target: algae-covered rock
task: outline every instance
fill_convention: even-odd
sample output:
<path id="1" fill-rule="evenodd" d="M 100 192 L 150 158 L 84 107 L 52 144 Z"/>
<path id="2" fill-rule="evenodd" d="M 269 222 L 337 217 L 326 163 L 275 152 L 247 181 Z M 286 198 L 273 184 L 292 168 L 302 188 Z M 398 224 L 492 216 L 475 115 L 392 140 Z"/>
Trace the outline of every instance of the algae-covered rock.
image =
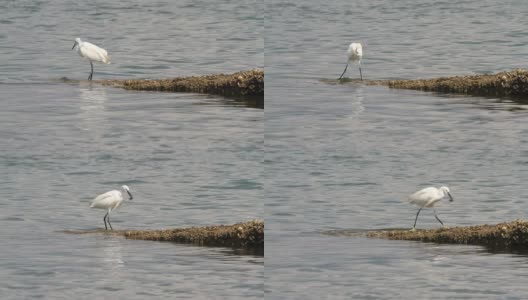
<path id="1" fill-rule="evenodd" d="M 260 220 L 253 220 L 247 222 L 230 225 L 220 225 L 200 227 L 196 227 L 177 229 L 153 230 L 135 230 L 119 231 L 115 233 L 121 235 L 129 239 L 152 240 L 157 241 L 167 241 L 193 244 L 207 246 L 221 246 L 239 248 L 251 248 L 264 247 L 264 222 Z"/>
<path id="2" fill-rule="evenodd" d="M 501 72 L 496 74 L 476 75 L 435 78 L 431 79 L 397 80 L 387 80 L 365 79 L 366 80 L 353 79 L 331 80 L 327 79 L 321 80 L 326 83 L 335 85 L 342 84 L 380 86 L 388 86 L 389 88 L 418 90 L 442 93 L 449 93 L 489 97 L 506 97 L 524 101 L 528 98 L 528 70 L 516 69 L 516 70 Z"/>
<path id="3" fill-rule="evenodd" d="M 441 243 L 481 245 L 499 249 L 528 249 L 528 222 L 520 220 L 494 225 L 480 225 L 464 227 L 447 228 L 443 228 L 427 230 L 418 230 L 414 231 L 406 230 L 392 230 L 370 231 L 366 233 L 366 237 L 379 238 L 383 238 L 395 240 L 406 240 Z"/>
<path id="4" fill-rule="evenodd" d="M 445 93 L 450 93 L 465 94 L 479 96 L 486 96 L 499 97 L 510 96 L 523 97 L 528 96 L 528 70 L 517 69 L 512 71 L 502 72 L 496 74 L 447 77 L 431 79 L 403 80 L 373 81 L 372 83 L 377 85 L 381 84 L 389 86 L 390 88 L 407 89 L 430 91 Z"/>
<path id="5" fill-rule="evenodd" d="M 242 71 L 231 74 L 219 74 L 199 76 L 180 77 L 165 79 L 147 79 L 125 80 L 103 80 L 97 82 L 107 85 L 133 90 L 158 91 L 181 92 L 203 93 L 233 97 L 264 97 L 264 71 L 259 69 L 254 70 Z"/>
<path id="6" fill-rule="evenodd" d="M 103 229 L 89 230 L 65 230 L 64 233 L 73 234 L 101 234 L 121 236 L 130 239 L 177 242 L 180 243 L 186 243 L 205 246 L 218 246 L 248 249 L 254 249 L 262 252 L 264 248 L 264 222 L 261 220 L 253 220 L 245 222 L 229 225 L 219 225 L 199 227 L 182 228 L 155 230 L 107 230 Z"/>

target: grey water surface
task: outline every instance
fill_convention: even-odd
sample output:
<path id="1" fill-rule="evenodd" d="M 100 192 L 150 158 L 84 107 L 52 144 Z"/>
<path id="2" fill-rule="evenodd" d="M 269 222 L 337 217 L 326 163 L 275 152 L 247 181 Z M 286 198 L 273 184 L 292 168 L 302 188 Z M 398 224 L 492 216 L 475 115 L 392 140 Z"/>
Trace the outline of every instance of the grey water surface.
<path id="1" fill-rule="evenodd" d="M 242 255 L 236 250 L 133 240 L 94 234 L 65 234 L 64 230 L 91 230 L 103 227 L 104 210 L 89 209 L 89 202 L 98 194 L 127 184 L 135 197 L 111 214 L 114 229 L 152 229 L 234 223 L 264 217 L 262 172 L 264 116 L 263 110 L 250 108 L 229 99 L 209 95 L 135 92 L 101 86 L 86 81 L 91 66 L 71 49 L 76 36 L 107 49 L 112 58 L 111 65 L 95 64 L 94 79 L 164 77 L 238 71 L 263 66 L 263 4 L 249 1 L 155 1 L 0 1 L 0 240 L 0 299 L 258 299 L 263 297 L 264 259 L 262 255 Z"/>
<path id="2" fill-rule="evenodd" d="M 266 123 L 265 128 L 266 256 L 265 293 L 267 299 L 527 299 L 528 257 L 522 254 L 491 253 L 482 247 L 368 239 L 362 237 L 323 234 L 331 230 L 357 232 L 368 230 L 412 227 L 417 208 L 404 203 L 407 196 L 421 187 L 445 185 L 450 187 L 455 201 L 437 206 L 438 214 L 447 226 L 495 223 L 527 217 L 528 205 L 526 182 L 528 175 L 528 113 L 526 105 L 505 99 L 452 96 L 363 85 L 354 80 L 344 84 L 327 84 L 328 80 L 337 79 L 344 69 L 348 44 L 353 41 L 362 42 L 364 54 L 362 65 L 363 77 L 367 79 L 418 78 L 488 73 L 528 67 L 528 18 L 528 4 L 522 1 L 370 1 L 275 1 L 266 6 Z M 418 221 L 418 228 L 433 228 L 439 226 L 431 210 L 424 210 Z M 359 77 L 358 67 L 350 65 L 345 76 L 354 79 Z"/>

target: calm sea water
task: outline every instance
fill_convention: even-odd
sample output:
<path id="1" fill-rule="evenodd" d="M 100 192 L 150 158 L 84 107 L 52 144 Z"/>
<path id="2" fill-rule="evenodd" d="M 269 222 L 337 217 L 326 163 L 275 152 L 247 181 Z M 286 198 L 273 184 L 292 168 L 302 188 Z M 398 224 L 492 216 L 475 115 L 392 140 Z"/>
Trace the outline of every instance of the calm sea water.
<path id="1" fill-rule="evenodd" d="M 268 299 L 527 299 L 528 259 L 525 255 L 490 252 L 481 247 L 431 244 L 324 235 L 324 231 L 346 229 L 411 228 L 417 209 L 405 203 L 406 196 L 424 186 L 450 185 L 455 201 L 437 208 L 439 215 L 448 226 L 494 223 L 527 217 L 528 137 L 526 106 L 506 100 L 447 96 L 361 85 L 357 83 L 331 85 L 321 81 L 337 78 L 343 70 L 348 43 L 359 40 L 364 45 L 363 76 L 369 79 L 398 78 L 422 78 L 449 75 L 478 74 L 528 67 L 527 3 L 521 1 L 368 1 L 284 1 L 268 3 L 266 14 L 266 116 L 265 133 L 266 253 L 265 292 Z M 431 211 L 423 211 L 417 227 L 432 228 L 439 226 Z M 347 77 L 360 77 L 357 68 L 350 66 Z"/>
<path id="2" fill-rule="evenodd" d="M 283 299 L 523 299 L 527 297 L 528 259 L 524 254 L 494 253 L 481 247 L 426 244 L 325 235 L 327 230 L 411 227 L 416 209 L 404 203 L 406 196 L 421 186 L 449 185 L 456 200 L 437 209 L 447 226 L 493 223 L 526 217 L 525 179 L 528 175 L 527 107 L 507 100 L 449 96 L 364 86 L 355 82 L 334 86 L 323 81 L 338 77 L 343 69 L 346 49 L 351 40 L 364 44 L 363 76 L 372 79 L 429 77 L 493 72 L 526 66 L 528 5 L 521 1 L 466 1 L 459 3 L 431 1 L 306 1 L 268 2 L 119 2 L 81 3 L 20 1 L 0 3 L 0 133 L 1 199 L 0 294 L 3 299 L 92 299 L 96 297 L 147 298 L 234 299 L 262 298 Z M 65 83 L 59 78 L 86 79 L 90 66 L 70 50 L 77 35 L 108 49 L 114 62 L 110 65 L 95 65 L 95 79 L 161 77 L 234 71 L 264 66 L 264 41 L 266 37 L 267 111 L 251 109 L 225 99 L 203 95 L 130 92 L 78 82 Z M 101 228 L 103 212 L 86 207 L 94 195 L 125 183 L 130 186 L 136 199 L 123 205 L 111 218 L 116 229 L 176 227 L 223 223 L 266 216 L 266 271 L 263 257 L 239 255 L 233 250 L 127 240 L 106 236 L 66 235 L 61 230 Z M 430 211 L 424 211 L 418 225 L 424 229 L 439 226 Z M 358 77 L 357 69 L 350 67 L 347 76 Z"/>
<path id="3" fill-rule="evenodd" d="M 93 85 L 86 81 L 91 67 L 71 49 L 75 36 L 107 48 L 114 62 L 110 65 L 95 64 L 95 79 L 161 77 L 236 71 L 263 66 L 263 5 L 257 2 L 203 1 L 104 1 L 96 2 L 38 1 L 0 1 L 0 170 L 0 299 L 89 299 L 100 298 L 131 299 L 244 299 L 263 298 L 264 257 L 252 255 L 238 255 L 234 250 L 142 241 L 132 241 L 109 236 L 63 234 L 64 229 L 89 230 L 103 227 L 104 211 L 89 209 L 88 202 L 98 194 L 128 184 L 135 200 L 126 203 L 111 215 L 115 229 L 183 227 L 235 222 L 264 217 L 262 170 L 264 118 L 263 110 L 250 108 L 230 100 L 208 95 L 133 92 Z"/>

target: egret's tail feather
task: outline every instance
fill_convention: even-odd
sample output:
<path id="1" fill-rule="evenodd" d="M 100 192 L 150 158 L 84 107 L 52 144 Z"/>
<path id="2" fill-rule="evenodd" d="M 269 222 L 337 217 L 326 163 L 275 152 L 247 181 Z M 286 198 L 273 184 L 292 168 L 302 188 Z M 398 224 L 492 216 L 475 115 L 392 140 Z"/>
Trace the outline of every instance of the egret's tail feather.
<path id="1" fill-rule="evenodd" d="M 407 199 L 407 201 L 410 205 L 411 204 L 420 206 L 420 202 L 419 204 L 416 200 L 415 202 L 415 199 Z"/>

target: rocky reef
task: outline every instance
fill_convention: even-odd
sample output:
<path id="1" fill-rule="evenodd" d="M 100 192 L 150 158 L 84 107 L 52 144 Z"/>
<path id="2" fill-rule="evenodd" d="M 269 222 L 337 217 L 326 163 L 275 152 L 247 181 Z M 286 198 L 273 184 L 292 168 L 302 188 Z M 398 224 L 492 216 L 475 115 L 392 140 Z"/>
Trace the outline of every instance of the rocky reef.
<path id="1" fill-rule="evenodd" d="M 254 220 L 246 222 L 229 225 L 221 225 L 175 229 L 151 230 L 136 230 L 116 231 L 113 233 L 123 236 L 128 239 L 134 239 L 160 241 L 168 241 L 182 243 L 187 243 L 204 246 L 220 246 L 238 248 L 245 248 L 264 247 L 264 222 L 260 220 Z"/>
<path id="2" fill-rule="evenodd" d="M 203 246 L 215 246 L 248 249 L 254 249 L 261 252 L 264 250 L 264 222 L 261 220 L 252 220 L 246 222 L 229 225 L 219 225 L 198 227 L 180 228 L 153 230 L 106 230 L 102 229 L 92 230 L 67 230 L 62 232 L 70 234 L 92 234 L 96 233 L 109 235 L 122 236 L 128 239 L 162 241 L 191 244 Z"/>
<path id="3" fill-rule="evenodd" d="M 406 230 L 390 230 L 368 231 L 364 235 L 373 238 L 382 238 L 394 240 L 405 240 L 440 243 L 457 244 L 480 245 L 493 249 L 503 249 L 507 250 L 528 249 L 528 221 L 516 220 L 515 221 L 493 225 L 480 225 L 464 227 L 447 228 L 443 228 L 427 230 L 418 230 L 414 231 Z"/>
<path id="4" fill-rule="evenodd" d="M 241 71 L 231 74 L 218 74 L 199 76 L 180 77 L 164 79 L 145 79 L 123 80 L 101 80 L 96 82 L 109 86 L 118 87 L 130 90 L 157 91 L 201 93 L 217 95 L 253 102 L 255 107 L 264 108 L 264 71 L 260 69 L 253 69 L 255 70 Z"/>
<path id="5" fill-rule="evenodd" d="M 516 70 L 501 72 L 496 74 L 463 76 L 437 78 L 433 79 L 399 80 L 391 80 L 383 81 L 377 80 L 370 82 L 366 82 L 367 84 L 380 85 L 386 85 L 391 88 L 404 89 L 408 89 L 446 93 L 450 93 L 463 94 L 477 96 L 504 97 L 512 96 L 515 97 L 528 97 L 528 70 L 518 69 Z"/>

